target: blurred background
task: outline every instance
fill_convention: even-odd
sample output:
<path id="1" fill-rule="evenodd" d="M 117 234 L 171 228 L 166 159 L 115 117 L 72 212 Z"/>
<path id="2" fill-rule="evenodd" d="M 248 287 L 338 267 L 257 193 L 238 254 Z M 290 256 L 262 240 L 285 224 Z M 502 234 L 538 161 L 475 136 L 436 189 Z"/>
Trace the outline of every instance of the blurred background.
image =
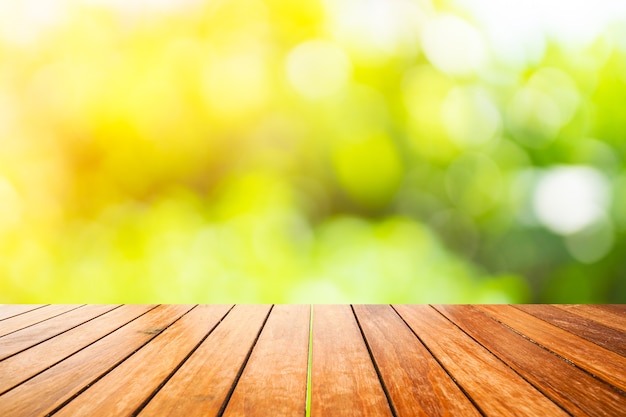
<path id="1" fill-rule="evenodd" d="M 626 3 L 617 1 L 461 0 L 135 0 L 23 0 L 0 3 L 0 302 L 198 302 L 357 303 L 626 302 Z"/>

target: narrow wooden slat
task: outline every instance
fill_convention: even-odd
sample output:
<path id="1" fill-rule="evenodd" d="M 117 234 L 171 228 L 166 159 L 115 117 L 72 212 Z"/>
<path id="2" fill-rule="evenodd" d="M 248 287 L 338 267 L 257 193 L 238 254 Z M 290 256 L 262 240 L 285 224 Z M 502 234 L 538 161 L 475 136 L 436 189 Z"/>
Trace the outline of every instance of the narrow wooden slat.
<path id="1" fill-rule="evenodd" d="M 481 410 L 486 416 L 518 416 L 522 415 L 565 416 L 565 412 L 517 374 L 501 361 L 430 306 L 422 305 L 398 305 L 394 307 L 418 336 Z"/>
<path id="2" fill-rule="evenodd" d="M 346 305 L 315 305 L 313 315 L 312 371 L 311 386 L 311 416 L 361 416 L 365 415 L 392 416 L 391 409 L 375 370 L 351 308 Z"/>
<path id="3" fill-rule="evenodd" d="M 0 336 L 4 336 L 15 331 L 49 319 L 80 307 L 82 305 L 50 305 L 27 312 L 7 319 L 0 322 Z"/>
<path id="4" fill-rule="evenodd" d="M 376 362 L 397 414 L 403 416 L 480 416 L 480 414 L 468 399 L 397 314 L 389 305 L 355 305 L 354 309 L 373 356 Z"/>
<path id="5" fill-rule="evenodd" d="M 599 307 L 607 309 L 614 312 L 625 320 L 626 320 L 626 304 L 606 304 L 602 305 L 598 305 Z"/>
<path id="6" fill-rule="evenodd" d="M 103 314 L 117 307 L 116 305 L 88 305 L 68 312 L 50 319 L 19 330 L 0 338 L 0 361 L 5 358 L 57 335 Z"/>
<path id="7" fill-rule="evenodd" d="M 193 306 L 177 305 L 159 306 L 75 354 L 0 396 L 0 416 L 21 416 L 44 415 L 53 411 L 87 386 L 92 383 L 150 340 L 157 334 L 189 310 Z"/>
<path id="8" fill-rule="evenodd" d="M 127 305 L 109 312 L 93 320 L 46 341 L 18 354 L 0 362 L 0 393 L 4 392 L 39 373 L 51 366 L 73 354 L 131 321 L 155 307 L 154 305 Z"/>
<path id="9" fill-rule="evenodd" d="M 0 321 L 15 316 L 46 306 L 46 304 L 4 304 L 0 306 Z"/>
<path id="10" fill-rule="evenodd" d="M 518 331 L 537 343 L 565 358 L 586 370 L 621 389 L 626 391 L 626 358 L 550 324 L 527 313 L 507 305 L 482 305 L 478 307 L 499 321 Z"/>
<path id="11" fill-rule="evenodd" d="M 439 305 L 435 307 L 462 329 L 553 400 L 575 416 L 618 416 L 626 409 L 626 398 L 607 384 L 595 378 L 514 332 L 510 329 L 496 322 L 472 306 Z"/>
<path id="12" fill-rule="evenodd" d="M 196 416 L 215 416 L 223 405 L 261 329 L 271 307 L 267 305 L 237 305 L 163 387 L 138 415 L 143 416 L 165 416 L 172 415 L 189 417 Z"/>
<path id="13" fill-rule="evenodd" d="M 159 386 L 183 361 L 215 326 L 231 307 L 226 305 L 205 305 L 196 307 L 138 351 L 82 393 L 59 411 L 55 416 L 129 416 L 142 405 Z"/>
<path id="14" fill-rule="evenodd" d="M 626 356 L 626 334 L 623 332 L 577 315 L 550 305 L 516 305 L 515 307 L 558 327 L 623 356 Z"/>
<path id="15" fill-rule="evenodd" d="M 305 416 L 309 331 L 310 305 L 276 305 L 273 309 L 225 410 L 224 416 Z"/>
<path id="16" fill-rule="evenodd" d="M 575 314 L 581 317 L 595 321 L 604 325 L 618 330 L 622 332 L 626 332 L 626 318 L 621 314 L 606 308 L 602 305 L 555 305 L 556 308 L 562 309 Z"/>

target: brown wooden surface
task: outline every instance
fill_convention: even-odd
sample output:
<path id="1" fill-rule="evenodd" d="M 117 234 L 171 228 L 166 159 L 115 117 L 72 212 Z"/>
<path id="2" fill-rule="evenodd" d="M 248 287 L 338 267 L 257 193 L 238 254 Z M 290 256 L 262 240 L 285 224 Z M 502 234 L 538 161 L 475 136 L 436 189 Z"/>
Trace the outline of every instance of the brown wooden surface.
<path id="1" fill-rule="evenodd" d="M 378 367 L 393 404 L 396 414 L 409 416 L 441 416 L 445 415 L 474 416 L 480 415 L 470 401 L 416 337 L 392 308 L 387 305 L 355 305 L 354 309 L 372 353 L 373 358 Z"/>
<path id="2" fill-rule="evenodd" d="M 0 320 L 4 320 L 11 317 L 16 316 L 35 309 L 43 307 L 46 304 L 17 304 L 13 305 L 4 305 L 0 311 Z"/>
<path id="3" fill-rule="evenodd" d="M 511 306 L 492 306 L 479 307 L 497 320 L 514 329 L 545 348 L 570 361 L 598 377 L 626 392 L 626 358 L 544 321 Z"/>
<path id="4" fill-rule="evenodd" d="M 265 305 L 238 305 L 196 350 L 139 414 L 141 416 L 208 416 L 217 415 L 221 410 L 240 372 L 267 317 L 271 306 Z"/>
<path id="5" fill-rule="evenodd" d="M 579 316 L 595 321 L 604 325 L 618 330 L 621 332 L 626 332 L 626 316 L 615 311 L 608 306 L 596 305 L 555 305 L 555 307 L 571 312 Z"/>
<path id="6" fill-rule="evenodd" d="M 4 416 L 23 415 L 45 415 L 53 411 L 114 367 L 150 340 L 190 308 L 189 306 L 162 306 L 154 309 L 127 325 L 110 334 L 39 374 L 0 396 L 0 415 Z"/>
<path id="7" fill-rule="evenodd" d="M 325 306 L 315 306 L 313 313 L 312 374 L 311 391 L 311 416 L 360 416 L 364 415 L 391 416 L 391 410 L 371 360 L 350 306 L 344 305 L 327 305 Z"/>
<path id="8" fill-rule="evenodd" d="M 450 374 L 485 414 L 504 416 L 534 415 L 551 416 L 567 416 L 565 412 L 544 396 L 503 362 L 499 360 L 490 352 L 430 306 L 402 306 L 394 306 L 398 312 Z"/>
<path id="9" fill-rule="evenodd" d="M 159 386 L 162 382 L 168 378 L 184 360 L 214 328 L 232 306 L 197 306 L 166 329 L 153 342 L 146 345 L 129 358 L 106 375 L 73 400 L 56 415 L 61 416 L 90 416 L 99 415 L 103 416 L 130 415 L 142 405 Z M 149 372 L 141 365 L 150 363 Z"/>
<path id="10" fill-rule="evenodd" d="M 626 409 L 626 397 L 620 394 L 605 383 L 567 362 L 563 360 L 556 360 L 553 354 L 497 322 L 472 306 L 440 305 L 434 307 L 468 334 L 559 405 L 575 416 L 599 415 L 616 416 Z"/>
<path id="11" fill-rule="evenodd" d="M 225 410 L 224 416 L 305 416 L 310 317 L 310 305 L 276 305 L 273 309 L 229 402 Z"/>
<path id="12" fill-rule="evenodd" d="M 555 307 L 550 305 L 519 305 L 515 307 L 558 327 L 621 355 L 626 357 L 626 339 L 622 331 L 613 328 L 575 314 Z"/>
<path id="13" fill-rule="evenodd" d="M 19 315 L 14 316 L 2 321 L 0 327 L 0 336 L 4 336 L 13 332 L 52 318 L 59 315 L 77 308 L 81 307 L 81 305 L 49 305 L 39 309 L 35 309 Z"/>
<path id="14" fill-rule="evenodd" d="M 28 349 L 0 362 L 0 394 L 36 375 L 55 364 L 65 359 L 136 318 L 140 315 L 145 313 L 156 306 L 136 305 L 129 305 L 114 310 L 89 322 Z"/>
<path id="15" fill-rule="evenodd" d="M 60 334 L 70 329 L 112 310 L 118 306 L 112 305 L 90 305 L 81 307 L 60 315 L 33 325 L 13 332 L 0 339 L 0 360 L 8 357 L 28 348 Z"/>
<path id="16" fill-rule="evenodd" d="M 0 305 L 0 416 L 215 416 L 489 416 L 524 415 L 623 416 L 626 409 L 625 379 L 626 307 L 622 305 L 315 305 L 126 305 L 120 306 Z M 307 393 L 311 401 L 307 412 Z"/>

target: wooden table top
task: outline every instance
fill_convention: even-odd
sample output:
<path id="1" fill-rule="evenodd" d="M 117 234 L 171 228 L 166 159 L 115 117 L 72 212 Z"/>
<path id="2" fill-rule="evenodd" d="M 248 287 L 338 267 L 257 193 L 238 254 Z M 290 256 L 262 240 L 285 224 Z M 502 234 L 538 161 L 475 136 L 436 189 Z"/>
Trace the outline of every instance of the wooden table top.
<path id="1" fill-rule="evenodd" d="M 482 416 L 626 416 L 626 305 L 174 305 L 0 305 L 0 416 L 215 416 Z"/>

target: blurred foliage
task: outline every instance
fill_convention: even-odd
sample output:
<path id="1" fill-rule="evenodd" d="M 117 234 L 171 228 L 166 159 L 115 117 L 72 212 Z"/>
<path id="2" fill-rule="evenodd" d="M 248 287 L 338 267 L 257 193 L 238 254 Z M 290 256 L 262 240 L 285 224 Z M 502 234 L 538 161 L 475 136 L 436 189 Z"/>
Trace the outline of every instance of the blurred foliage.
<path id="1" fill-rule="evenodd" d="M 626 195 L 624 99 L 626 92 L 626 10 L 619 2 L 490 2 L 479 0 L 340 0 L 291 2 L 275 0 L 148 0 L 128 2 L 120 0 L 24 0 L 0 5 L 0 302 L 435 302 L 626 302 Z"/>

